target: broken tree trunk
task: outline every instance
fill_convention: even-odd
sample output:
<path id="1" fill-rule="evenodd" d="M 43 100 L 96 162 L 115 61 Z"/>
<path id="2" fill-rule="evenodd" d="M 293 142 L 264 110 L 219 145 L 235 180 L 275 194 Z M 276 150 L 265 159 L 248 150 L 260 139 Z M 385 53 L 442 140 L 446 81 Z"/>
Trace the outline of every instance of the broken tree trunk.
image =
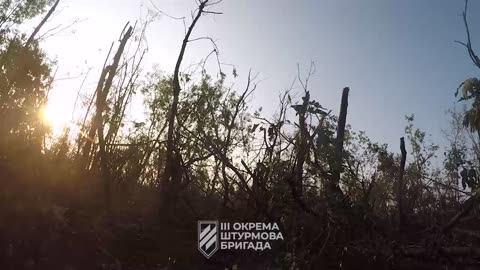
<path id="1" fill-rule="evenodd" d="M 104 124 L 103 113 L 107 104 L 106 103 L 106 99 L 110 90 L 112 83 L 117 71 L 120 61 L 122 55 L 128 40 L 131 36 L 133 32 L 133 28 L 129 27 L 122 39 L 109 71 L 107 79 L 104 86 L 103 90 L 97 93 L 97 117 L 96 122 L 100 124 L 97 127 L 97 132 L 99 143 L 99 147 L 100 169 L 101 175 L 104 185 L 104 192 L 105 206 L 109 214 L 111 211 L 112 200 L 111 193 L 111 179 L 109 170 L 107 164 L 107 156 L 105 143 L 104 130 Z"/>
<path id="2" fill-rule="evenodd" d="M 406 153 L 405 142 L 404 137 L 401 137 L 400 139 L 401 161 L 399 171 L 397 201 L 398 206 L 399 224 L 399 229 L 401 232 L 404 228 L 405 219 L 404 204 L 404 173 L 405 169 L 407 152 Z"/>
<path id="3" fill-rule="evenodd" d="M 121 40 L 119 47 L 114 57 L 112 65 L 106 66 L 102 71 L 96 90 L 96 110 L 92 122 L 83 150 L 83 160 L 84 168 L 89 169 L 90 165 L 89 159 L 91 150 L 95 135 L 100 127 L 103 128 L 103 113 L 105 109 L 106 105 L 106 99 L 110 90 L 112 83 L 117 71 L 121 57 L 125 48 L 127 42 L 131 36 L 134 28 L 130 27 L 125 34 Z"/>
<path id="4" fill-rule="evenodd" d="M 99 166 L 101 179 L 103 183 L 103 188 L 106 212 L 111 213 L 111 177 L 108 169 L 106 147 L 104 132 L 104 118 L 103 114 L 107 106 L 106 100 L 119 65 L 121 57 L 124 51 L 126 44 L 133 32 L 133 28 L 129 27 L 127 31 L 122 38 L 118 49 L 113 59 L 113 63 L 103 69 L 97 86 L 95 103 L 96 109 L 83 151 L 83 161 L 86 169 L 89 169 L 90 154 L 95 136 L 96 133 L 98 137 L 99 152 L 98 155 Z"/>
<path id="5" fill-rule="evenodd" d="M 297 155 L 297 160 L 295 172 L 295 178 L 293 187 L 295 196 L 297 196 L 301 199 L 303 196 L 303 173 L 304 165 L 306 157 L 308 150 L 307 140 L 308 134 L 306 122 L 306 115 L 310 99 L 310 93 L 307 91 L 305 91 L 305 96 L 301 99 L 303 99 L 303 103 L 298 111 L 299 121 L 299 130 L 300 134 Z"/>
<path id="6" fill-rule="evenodd" d="M 339 186 L 340 178 L 342 170 L 343 164 L 343 150 L 345 133 L 346 121 L 348 106 L 348 100 L 349 88 L 345 87 L 343 90 L 342 95 L 339 118 L 338 120 L 336 141 L 335 148 L 335 163 L 332 171 L 332 175 L 327 184 L 326 189 L 326 194 L 330 204 L 334 205 L 345 204 L 343 193 Z"/>

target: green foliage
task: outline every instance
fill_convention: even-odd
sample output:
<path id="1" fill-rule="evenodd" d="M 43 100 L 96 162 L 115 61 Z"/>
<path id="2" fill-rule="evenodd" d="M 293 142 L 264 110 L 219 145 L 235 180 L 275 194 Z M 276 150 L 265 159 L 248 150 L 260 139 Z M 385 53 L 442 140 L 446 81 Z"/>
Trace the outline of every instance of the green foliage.
<path id="1" fill-rule="evenodd" d="M 44 139 L 48 128 L 44 124 L 42 118 L 42 109 L 47 100 L 47 94 L 52 80 L 51 75 L 51 63 L 35 41 L 28 48 L 24 46 L 26 36 L 15 31 L 17 24 L 36 15 L 43 10 L 48 1 L 1 1 L 0 6 L 0 120 L 0 179 L 4 180 L 1 185 L 5 192 L 11 192 L 17 188 L 40 179 L 42 185 L 47 183 L 49 179 L 44 172 L 51 163 L 44 157 Z M 38 185 L 30 188 L 41 193 L 44 186 Z"/>
<path id="2" fill-rule="evenodd" d="M 0 113 L 2 116 L 0 120 L 0 132 L 1 138 L 0 145 L 0 149 L 16 144 L 21 145 L 34 145 L 39 149 L 41 145 L 43 136 L 46 131 L 46 127 L 43 124 L 41 117 L 42 106 L 46 103 L 46 97 L 51 81 L 50 73 L 51 71 L 51 63 L 47 60 L 45 55 L 37 45 L 26 48 L 23 45 L 24 39 L 14 38 L 7 40 L 8 44 L 4 50 L 0 50 Z"/>
<path id="3" fill-rule="evenodd" d="M 406 133 L 411 145 L 412 149 L 411 153 L 414 159 L 416 165 L 419 172 L 424 170 L 430 166 L 432 159 L 436 157 L 436 152 L 439 148 L 439 146 L 432 143 L 428 144 L 426 140 L 426 133 L 417 128 L 414 127 L 414 115 L 410 115 L 405 117 L 408 123 L 405 129 L 405 133 Z"/>
<path id="4" fill-rule="evenodd" d="M 465 112 L 464 119 L 463 123 L 465 127 L 469 127 L 471 131 L 476 131 L 480 130 L 480 82 L 477 78 L 468 78 L 460 85 L 455 94 L 455 96 L 458 96 L 459 89 L 462 88 L 462 95 L 458 101 L 472 101 L 470 109 Z"/>
<path id="5" fill-rule="evenodd" d="M 9 25 L 16 25 L 21 23 L 28 19 L 30 19 L 44 12 L 47 6 L 49 6 L 54 0 L 2 0 L 0 3 L 0 29 L 2 29 L 2 26 Z"/>

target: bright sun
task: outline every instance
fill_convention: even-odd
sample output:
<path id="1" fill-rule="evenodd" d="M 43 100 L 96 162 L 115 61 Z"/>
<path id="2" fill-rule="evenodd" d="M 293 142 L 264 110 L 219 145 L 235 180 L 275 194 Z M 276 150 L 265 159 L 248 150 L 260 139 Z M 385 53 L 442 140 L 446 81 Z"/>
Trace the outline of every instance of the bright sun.
<path id="1" fill-rule="evenodd" d="M 46 125 L 48 125 L 51 129 L 53 134 L 56 135 L 60 135 L 69 122 L 70 117 L 66 110 L 60 106 L 56 106 L 52 104 L 49 104 L 43 108 L 42 111 L 42 119 Z"/>

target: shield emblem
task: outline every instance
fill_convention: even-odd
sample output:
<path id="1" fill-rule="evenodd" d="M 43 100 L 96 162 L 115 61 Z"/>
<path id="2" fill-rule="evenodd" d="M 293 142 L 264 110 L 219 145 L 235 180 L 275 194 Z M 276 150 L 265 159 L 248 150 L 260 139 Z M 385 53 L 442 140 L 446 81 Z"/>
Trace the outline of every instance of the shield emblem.
<path id="1" fill-rule="evenodd" d="M 198 221 L 198 248 L 201 253 L 208 259 L 218 250 L 219 246 L 219 230 L 218 221 Z"/>

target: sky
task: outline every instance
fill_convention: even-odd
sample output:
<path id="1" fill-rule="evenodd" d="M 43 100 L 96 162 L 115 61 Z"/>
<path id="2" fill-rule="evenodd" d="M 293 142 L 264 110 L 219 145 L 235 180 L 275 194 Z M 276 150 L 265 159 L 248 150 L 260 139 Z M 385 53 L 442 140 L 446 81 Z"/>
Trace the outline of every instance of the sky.
<path id="1" fill-rule="evenodd" d="M 390 150 L 397 151 L 400 137 L 404 135 L 405 115 L 414 113 L 416 125 L 432 135 L 435 142 L 442 143 L 441 130 L 448 128 L 447 110 L 457 103 L 453 93 L 464 79 L 478 76 L 478 71 L 468 57 L 466 49 L 453 41 L 465 41 L 465 31 L 462 19 L 463 1 L 442 0 L 430 1 L 408 0 L 300 0 L 296 1 L 278 0 L 225 0 L 214 9 L 224 14 L 203 16 L 191 37 L 209 36 L 215 39 L 220 50 L 220 61 L 235 65 L 240 76 L 235 82 L 235 87 L 242 91 L 248 70 L 258 74 L 258 87 L 253 100 L 253 107 L 262 107 L 266 117 L 275 111 L 279 93 L 289 88 L 296 76 L 298 64 L 302 74 L 306 74 L 312 60 L 317 70 L 308 83 L 312 98 L 338 115 L 342 89 L 347 86 L 351 88 L 347 121 L 355 130 L 363 130 L 375 141 L 389 144 Z M 145 16 L 152 5 L 173 16 L 190 18 L 190 12 L 197 6 L 194 0 L 76 0 L 62 0 L 58 11 L 45 27 L 45 31 L 60 24 L 65 25 L 77 19 L 81 20 L 67 30 L 41 42 L 50 57 L 58 62 L 57 80 L 50 96 L 50 105 L 55 113 L 67 115 L 71 112 L 83 76 L 73 79 L 61 79 L 77 76 L 92 68 L 82 91 L 92 93 L 111 42 L 117 40 L 124 25 Z M 172 73 L 183 36 L 183 23 L 161 15 L 148 29 L 147 36 L 149 51 L 143 68 L 148 69 L 155 65 L 167 73 Z M 196 62 L 208 54 L 212 47 L 206 40 L 189 44 L 183 67 Z M 473 43 L 480 53 L 480 17 L 469 16 Z M 478 13 L 480 5 L 479 1 L 470 1 L 470 15 Z M 218 71 L 213 64 L 210 72 L 214 73 Z M 232 68 L 225 65 L 226 74 Z M 138 104 L 132 110 L 142 110 Z M 298 84 L 294 91 L 301 93 Z"/>

